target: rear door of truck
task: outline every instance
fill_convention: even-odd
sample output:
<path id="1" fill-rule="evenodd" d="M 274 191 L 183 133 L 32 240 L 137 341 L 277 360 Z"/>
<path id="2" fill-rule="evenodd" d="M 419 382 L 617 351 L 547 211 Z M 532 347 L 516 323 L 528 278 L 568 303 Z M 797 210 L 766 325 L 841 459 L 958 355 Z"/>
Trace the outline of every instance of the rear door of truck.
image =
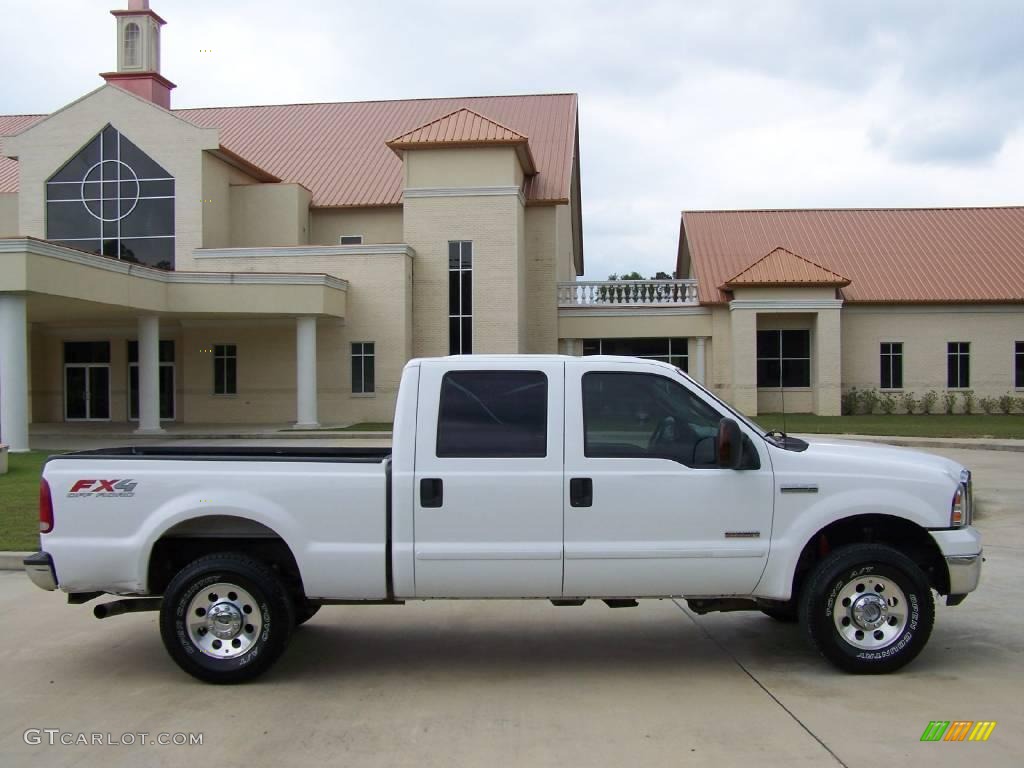
<path id="1" fill-rule="evenodd" d="M 544 597 L 561 595 L 563 535 L 563 400 L 564 364 L 561 360 L 524 358 L 516 361 L 452 360 L 424 361 L 420 373 L 416 439 L 414 503 L 415 541 L 415 589 L 417 597 Z"/>

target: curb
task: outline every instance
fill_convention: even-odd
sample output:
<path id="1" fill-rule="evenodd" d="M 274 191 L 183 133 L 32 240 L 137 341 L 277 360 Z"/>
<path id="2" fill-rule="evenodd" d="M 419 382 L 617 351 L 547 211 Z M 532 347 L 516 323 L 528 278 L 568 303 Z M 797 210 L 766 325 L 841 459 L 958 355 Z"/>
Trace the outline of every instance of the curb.
<path id="1" fill-rule="evenodd" d="M 31 552 L 7 551 L 5 552 L 0 552 L 0 571 L 19 571 L 24 569 L 23 560 L 30 555 L 35 553 Z"/>

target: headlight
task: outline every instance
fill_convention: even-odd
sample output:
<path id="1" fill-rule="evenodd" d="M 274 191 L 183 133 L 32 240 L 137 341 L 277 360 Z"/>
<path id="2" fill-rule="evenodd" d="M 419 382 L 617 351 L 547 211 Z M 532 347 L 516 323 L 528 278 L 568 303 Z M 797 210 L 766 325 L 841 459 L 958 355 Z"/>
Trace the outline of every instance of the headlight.
<path id="1" fill-rule="evenodd" d="M 965 469 L 960 472 L 960 483 L 953 497 L 951 508 L 951 514 L 950 523 L 951 527 L 963 527 L 971 524 L 973 500 L 973 492 L 970 472 Z"/>

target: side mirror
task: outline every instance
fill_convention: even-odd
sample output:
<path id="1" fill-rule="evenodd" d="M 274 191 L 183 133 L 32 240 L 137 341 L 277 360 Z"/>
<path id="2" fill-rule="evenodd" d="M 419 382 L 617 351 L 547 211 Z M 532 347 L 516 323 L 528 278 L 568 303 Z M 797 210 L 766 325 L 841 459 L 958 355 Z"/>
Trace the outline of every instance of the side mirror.
<path id="1" fill-rule="evenodd" d="M 743 465 L 743 434 L 736 422 L 729 418 L 723 418 L 719 424 L 717 443 L 718 466 L 723 468 L 740 469 Z"/>

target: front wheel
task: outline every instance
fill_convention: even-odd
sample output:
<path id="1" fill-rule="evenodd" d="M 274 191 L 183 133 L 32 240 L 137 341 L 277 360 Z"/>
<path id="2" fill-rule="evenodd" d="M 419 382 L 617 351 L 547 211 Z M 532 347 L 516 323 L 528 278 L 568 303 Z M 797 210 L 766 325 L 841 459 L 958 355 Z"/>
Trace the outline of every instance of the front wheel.
<path id="1" fill-rule="evenodd" d="M 934 601 L 926 575 L 912 560 L 888 545 L 858 544 L 837 549 L 819 563 L 810 575 L 802 594 L 800 609 L 800 619 L 811 643 L 824 656 L 842 670 L 853 673 L 886 673 L 900 668 L 914 659 L 927 643 L 934 621 Z"/>
<path id="2" fill-rule="evenodd" d="M 261 674 L 275 662 L 287 645 L 294 623 L 292 602 L 286 588 L 276 574 L 261 562 L 239 553 L 219 553 L 203 557 L 187 565 L 172 579 L 165 592 L 160 615 L 161 636 L 169 654 L 182 669 L 200 680 L 213 683 L 235 683 L 249 680 Z"/>

